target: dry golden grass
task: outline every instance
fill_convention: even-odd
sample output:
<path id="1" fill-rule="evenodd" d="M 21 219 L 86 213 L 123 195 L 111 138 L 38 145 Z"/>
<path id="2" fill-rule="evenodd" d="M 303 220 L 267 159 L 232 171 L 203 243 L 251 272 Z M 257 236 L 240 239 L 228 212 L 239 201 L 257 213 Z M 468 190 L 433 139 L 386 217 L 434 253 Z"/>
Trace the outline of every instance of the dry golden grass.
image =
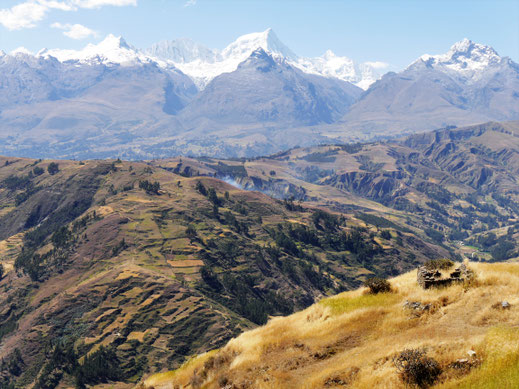
<path id="1" fill-rule="evenodd" d="M 401 388 L 405 386 L 392 362 L 394 356 L 406 348 L 425 348 L 429 356 L 437 360 L 443 372 L 435 386 L 443 388 L 506 388 L 519 387 L 519 273 L 519 264 L 510 263 L 494 264 L 468 264 L 478 277 L 470 284 L 459 284 L 440 289 L 423 290 L 416 284 L 416 270 L 390 280 L 395 292 L 368 296 L 364 288 L 323 300 L 305 310 L 286 317 L 273 318 L 264 326 L 244 333 L 232 340 L 222 350 L 195 358 L 178 370 L 164 375 L 150 377 L 143 385 L 157 389 L 179 387 L 186 388 L 219 388 L 232 383 L 238 388 L 321 388 L 347 386 L 357 388 Z M 431 305 L 427 311 L 404 309 L 402 304 L 407 300 Z M 452 367 L 452 363 L 465 357 L 471 361 L 471 368 L 459 369 Z M 504 300 L 511 304 L 511 308 L 506 310 L 492 307 Z M 467 353 L 470 349 L 476 351 L 476 357 L 470 358 Z"/>

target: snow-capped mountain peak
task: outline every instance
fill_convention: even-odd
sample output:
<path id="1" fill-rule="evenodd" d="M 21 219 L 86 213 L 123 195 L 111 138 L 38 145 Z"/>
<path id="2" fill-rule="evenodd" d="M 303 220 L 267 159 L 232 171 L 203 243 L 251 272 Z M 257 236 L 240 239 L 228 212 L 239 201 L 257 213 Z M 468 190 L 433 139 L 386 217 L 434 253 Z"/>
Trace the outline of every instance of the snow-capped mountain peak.
<path id="1" fill-rule="evenodd" d="M 492 47 L 474 42 L 466 38 L 451 46 L 448 52 L 438 55 L 431 55 L 427 54 L 423 55 L 416 61 L 412 63 L 409 67 L 426 65 L 425 66 L 444 72 L 458 78 L 460 77 L 469 82 L 476 81 L 482 77 L 484 71 L 500 63 L 502 59 Z"/>
<path id="2" fill-rule="evenodd" d="M 214 78 L 223 73 L 231 72 L 237 69 L 238 65 L 249 58 L 253 52 L 260 48 L 275 59 L 285 61 L 305 72 L 320 75 L 331 78 L 336 78 L 353 83 L 361 88 L 366 89 L 382 75 L 382 69 L 372 66 L 368 63 L 356 64 L 350 58 L 338 56 L 329 49 L 322 57 L 312 58 L 304 58 L 297 55 L 280 40 L 272 29 L 268 29 L 262 32 L 251 33 L 241 36 L 221 51 L 210 49 L 188 39 L 181 39 L 161 42 L 144 51 L 147 55 L 166 61 L 172 61 L 175 66 L 191 77 L 201 90 Z"/>
<path id="3" fill-rule="evenodd" d="M 181 38 L 170 41 L 165 40 L 152 45 L 149 49 L 144 50 L 143 52 L 150 56 L 159 58 L 165 60 L 170 60 L 176 63 L 187 63 L 199 60 L 206 62 L 213 63 L 218 59 L 219 54 L 217 50 L 213 50 L 188 38 Z"/>
<path id="4" fill-rule="evenodd" d="M 274 56 L 290 60 L 296 60 L 297 56 L 287 46 L 282 43 L 272 29 L 270 28 L 262 32 L 247 34 L 240 37 L 225 48 L 222 52 L 222 58 L 232 58 L 244 60 L 251 55 L 252 52 L 261 47 L 266 52 Z"/>
<path id="5" fill-rule="evenodd" d="M 327 50 L 322 57 L 306 58 L 299 58 L 293 65 L 308 73 L 316 74 L 331 78 L 337 78 L 352 83 L 365 90 L 381 76 L 385 67 L 375 66 L 369 63 L 356 63 L 348 57 L 342 56 L 337 56 L 332 50 Z"/>
<path id="6" fill-rule="evenodd" d="M 116 36 L 109 34 L 104 40 L 97 44 L 89 44 L 81 50 L 64 50 L 56 49 L 40 51 L 37 55 L 43 57 L 52 56 L 63 62 L 66 61 L 93 62 L 112 63 L 126 65 L 131 65 L 143 62 L 150 62 L 149 58 L 139 53 L 135 48 L 130 45 L 120 36 Z"/>
<path id="7" fill-rule="evenodd" d="M 18 47 L 18 48 L 10 52 L 9 54 L 12 56 L 22 55 L 27 56 L 32 56 L 33 54 L 32 52 L 24 47 Z"/>

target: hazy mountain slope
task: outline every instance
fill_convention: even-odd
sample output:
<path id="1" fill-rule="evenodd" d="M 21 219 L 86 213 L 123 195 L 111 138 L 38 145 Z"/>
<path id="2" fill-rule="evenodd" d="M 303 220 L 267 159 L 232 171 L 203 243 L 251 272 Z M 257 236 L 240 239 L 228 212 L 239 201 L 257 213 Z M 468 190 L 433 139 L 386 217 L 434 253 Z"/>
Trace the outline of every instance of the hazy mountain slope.
<path id="1" fill-rule="evenodd" d="M 111 37 L 96 46 L 89 47 L 77 55 L 79 59 L 59 61 L 47 52 L 36 57 L 26 54 L 6 55 L 0 58 L 0 83 L 4 86 L 0 91 L 0 110 L 2 125 L 0 129 L 1 151 L 7 153 L 17 150 L 16 155 L 65 156 L 83 158 L 127 153 L 132 146 L 138 148 L 152 139 L 158 127 L 161 132 L 161 139 L 165 138 L 164 128 L 169 128 L 170 134 L 175 134 L 182 126 L 173 116 L 185 106 L 197 91 L 191 80 L 175 68 L 163 69 L 153 62 L 129 55 L 134 52 L 122 41 Z M 138 137 L 137 145 L 130 145 Z"/>
<path id="2" fill-rule="evenodd" d="M 284 62 L 278 62 L 262 49 L 258 49 L 247 59 L 239 65 L 236 71 L 218 76 L 184 109 L 180 117 L 185 122 L 190 123 L 206 119 L 214 122 L 213 126 L 233 124 L 266 123 L 277 126 L 314 125 L 320 123 L 330 123 L 340 116 L 356 99 L 362 91 L 350 83 L 305 74 Z"/>
<path id="3" fill-rule="evenodd" d="M 362 213 L 362 207 L 377 210 L 390 220 L 400 220 L 409 227 L 424 231 L 433 239 L 444 242 L 459 253 L 488 260 L 497 260 L 519 256 L 517 241 L 516 220 L 519 216 L 517 171 L 519 151 L 519 122 L 485 124 L 457 129 L 443 130 L 410 136 L 404 140 L 352 145 L 343 145 L 297 148 L 268 157 L 236 161 L 174 159 L 169 161 L 157 161 L 159 165 L 187 175 L 206 174 L 233 180 L 244 188 L 261 191 L 280 198 L 291 197 L 315 204 L 324 203 L 338 210 L 352 209 Z"/>
<path id="4" fill-rule="evenodd" d="M 453 45 L 447 54 L 436 56 L 423 56 L 402 72 L 386 74 L 382 79 L 373 84 L 342 120 L 347 128 L 357 129 L 361 128 L 373 133 L 384 134 L 406 131 L 428 130 L 453 125 L 466 125 L 491 120 L 517 120 L 519 116 L 519 66 L 506 57 L 500 57 L 491 47 L 464 40 Z"/>
<path id="5" fill-rule="evenodd" d="M 397 369 L 394 361 L 405 349 L 425 350 L 426 355 L 437 363 L 438 375 L 428 375 L 429 370 L 419 363 L 411 364 L 410 373 L 426 382 L 429 377 L 434 377 L 432 385 L 423 383 L 421 387 L 444 388 L 484 388 L 515 387 L 519 384 L 517 362 L 519 357 L 517 321 L 517 301 L 519 265 L 515 263 L 501 264 L 468 264 L 475 272 L 477 279 L 471 284 L 426 290 L 421 289 L 416 282 L 416 270 L 390 280 L 395 292 L 375 295 L 365 295 L 365 288 L 325 299 L 305 310 L 284 318 L 273 318 L 266 326 L 244 333 L 219 350 L 196 357 L 176 371 L 153 376 L 144 381 L 142 388 L 196 387 L 219 388 L 223 385 L 256 388 L 279 388 L 298 387 L 315 388 L 338 387 L 373 388 L 404 388 L 415 386 L 404 382 L 404 371 Z M 503 300 L 512 304 L 510 309 L 500 309 Z"/>
<path id="6" fill-rule="evenodd" d="M 189 178 L 146 164 L 115 161 L 58 161 L 58 171 L 49 171 L 51 161 L 44 161 L 0 157 L 0 259 L 6 274 L 0 281 L 0 358 L 7 362 L 0 365 L 0 383 L 6 386 L 9 381 L 25 388 L 36 381 L 40 387 L 71 386 L 74 381 L 92 386 L 107 381 L 126 382 L 118 387 L 131 387 L 143 374 L 175 368 L 187 357 L 222 345 L 242 330 L 265 322 L 268 315 L 286 314 L 305 307 L 320 297 L 355 287 L 369 274 L 398 274 L 427 259 L 450 255 L 446 249 L 426 241 L 424 237 L 397 224 L 382 228 L 363 221 L 354 213 L 332 214 L 288 202 L 281 202 L 259 193 L 240 190 L 214 178 Z"/>
<path id="7" fill-rule="evenodd" d="M 23 51 L 0 55 L 0 154 L 31 157 L 88 158 L 122 157 L 128 159 L 164 158 L 182 154 L 221 157 L 247 157 L 272 154 L 295 146 L 310 146 L 318 144 L 362 142 L 448 126 L 519 118 L 519 66 L 508 58 L 499 56 L 492 48 L 466 40 L 456 43 L 446 55 L 424 55 L 400 73 L 388 73 L 364 92 L 356 86 L 375 79 L 374 72 L 381 63 L 358 64 L 327 52 L 323 58 L 300 58 L 278 39 L 272 30 L 242 36 L 222 51 L 211 50 L 188 40 L 162 43 L 143 53 L 121 38 L 110 35 L 97 45 L 88 45 L 82 50 L 43 50 L 34 55 Z M 195 83 L 206 88 L 199 91 Z"/>

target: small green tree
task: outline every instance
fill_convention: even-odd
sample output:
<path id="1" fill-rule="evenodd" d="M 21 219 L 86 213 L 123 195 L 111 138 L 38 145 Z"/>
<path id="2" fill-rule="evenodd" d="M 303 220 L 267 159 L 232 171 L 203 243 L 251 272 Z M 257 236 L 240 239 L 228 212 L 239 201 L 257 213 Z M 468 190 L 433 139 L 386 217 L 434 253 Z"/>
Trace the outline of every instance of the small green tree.
<path id="1" fill-rule="evenodd" d="M 381 237 L 386 240 L 390 240 L 391 238 L 391 234 L 389 230 L 382 230 L 381 233 Z"/>
<path id="2" fill-rule="evenodd" d="M 36 176 L 38 176 L 44 173 L 44 169 L 38 166 L 35 166 L 33 170 L 33 174 Z"/>
<path id="3" fill-rule="evenodd" d="M 3 264 L 0 263 L 0 281 L 3 278 L 5 270 L 4 269 Z"/>
<path id="4" fill-rule="evenodd" d="M 204 196 L 207 196 L 207 190 L 203 184 L 199 181 L 198 180 L 195 188 L 198 192 Z"/>
<path id="5" fill-rule="evenodd" d="M 219 206 L 220 204 L 220 200 L 218 197 L 214 188 L 209 188 L 207 192 L 207 196 L 209 200 L 210 201 L 215 205 Z"/>
<path id="6" fill-rule="evenodd" d="M 53 175 L 59 172 L 59 165 L 56 163 L 55 162 L 51 162 L 48 166 L 47 169 L 49 173 L 49 174 Z"/>
<path id="7" fill-rule="evenodd" d="M 193 242 L 197 237 L 197 232 L 194 226 L 193 225 L 189 225 L 186 230 L 186 235 L 190 240 L 190 242 Z"/>

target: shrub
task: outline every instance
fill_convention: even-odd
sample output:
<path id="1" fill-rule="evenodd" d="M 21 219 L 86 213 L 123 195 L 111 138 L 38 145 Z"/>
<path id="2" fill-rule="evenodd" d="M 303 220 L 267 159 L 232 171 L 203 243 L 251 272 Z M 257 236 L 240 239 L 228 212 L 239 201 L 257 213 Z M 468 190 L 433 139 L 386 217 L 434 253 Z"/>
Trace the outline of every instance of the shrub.
<path id="1" fill-rule="evenodd" d="M 201 194 L 205 196 L 207 196 L 207 190 L 203 184 L 199 181 L 198 180 L 195 189 Z"/>
<path id="2" fill-rule="evenodd" d="M 194 226 L 193 225 L 189 225 L 186 230 L 185 232 L 187 237 L 191 240 L 189 241 L 192 242 L 197 239 L 197 232 Z"/>
<path id="3" fill-rule="evenodd" d="M 426 228 L 424 231 L 428 237 L 429 237 L 434 241 L 439 244 L 441 244 L 442 243 L 444 239 L 444 235 L 440 232 L 434 229 L 430 228 Z"/>
<path id="4" fill-rule="evenodd" d="M 454 267 L 454 263 L 452 260 L 445 258 L 441 258 L 443 259 L 435 259 L 427 261 L 424 265 L 427 269 L 432 270 L 445 270 L 450 269 L 453 265 Z"/>
<path id="5" fill-rule="evenodd" d="M 441 373 L 441 369 L 437 361 L 427 356 L 425 350 L 413 349 L 406 349 L 393 359 L 393 362 L 403 381 L 408 384 L 415 385 L 421 388 L 425 388 L 433 384 L 437 379 Z"/>
<path id="6" fill-rule="evenodd" d="M 369 292 L 370 294 L 374 294 L 390 292 L 391 290 L 391 286 L 389 282 L 385 279 L 378 277 L 373 277 L 368 279 L 364 282 L 364 286 L 368 287 L 369 288 Z"/>
<path id="7" fill-rule="evenodd" d="M 47 169 L 49 173 L 49 174 L 53 175 L 59 172 L 59 165 L 56 163 L 55 162 L 51 162 L 48 166 Z"/>
<path id="8" fill-rule="evenodd" d="M 381 235 L 382 238 L 386 240 L 390 240 L 392 236 L 391 235 L 390 231 L 388 230 L 382 230 L 380 235 Z"/>
<path id="9" fill-rule="evenodd" d="M 36 176 L 38 176 L 44 173 L 44 169 L 38 166 L 35 166 L 33 170 L 33 174 Z"/>
<path id="10" fill-rule="evenodd" d="M 143 189 L 149 194 L 154 194 L 159 195 L 160 193 L 160 183 L 158 182 L 153 182 L 153 183 L 147 180 L 143 180 L 139 182 L 139 188 Z"/>

